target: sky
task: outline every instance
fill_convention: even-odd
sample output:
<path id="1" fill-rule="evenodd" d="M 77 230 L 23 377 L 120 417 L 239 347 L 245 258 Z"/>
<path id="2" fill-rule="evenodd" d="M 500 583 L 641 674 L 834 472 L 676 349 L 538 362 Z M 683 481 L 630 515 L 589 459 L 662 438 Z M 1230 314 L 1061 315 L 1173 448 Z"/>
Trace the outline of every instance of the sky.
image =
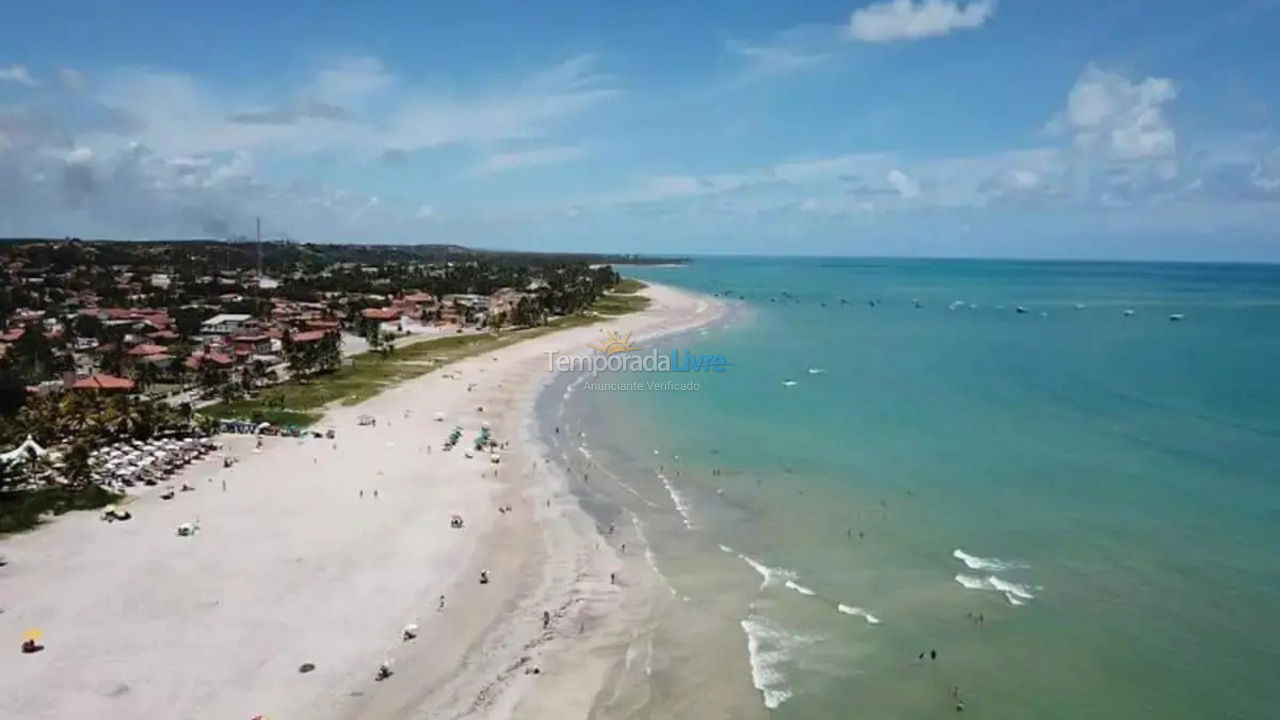
<path id="1" fill-rule="evenodd" d="M 453 243 L 477 247 L 658 253 L 1023 257 L 1280 261 L 1280 0 L 715 0 L 621 3 L 586 0 L 315 2 L 311 0 L 188 2 L 125 0 L 43 0 L 6 4 L 0 23 L 0 236 L 151 238 L 251 236 L 258 216 L 265 236 L 313 242 Z"/>

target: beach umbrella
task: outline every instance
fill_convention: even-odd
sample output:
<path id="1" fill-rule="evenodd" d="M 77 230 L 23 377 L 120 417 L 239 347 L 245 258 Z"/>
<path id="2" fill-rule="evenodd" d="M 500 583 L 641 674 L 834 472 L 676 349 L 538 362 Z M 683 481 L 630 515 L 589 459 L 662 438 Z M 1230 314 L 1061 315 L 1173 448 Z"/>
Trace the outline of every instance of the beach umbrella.
<path id="1" fill-rule="evenodd" d="M 42 638 L 42 632 L 38 629 L 32 628 L 25 631 L 22 636 L 23 643 L 30 641 L 37 642 Z"/>

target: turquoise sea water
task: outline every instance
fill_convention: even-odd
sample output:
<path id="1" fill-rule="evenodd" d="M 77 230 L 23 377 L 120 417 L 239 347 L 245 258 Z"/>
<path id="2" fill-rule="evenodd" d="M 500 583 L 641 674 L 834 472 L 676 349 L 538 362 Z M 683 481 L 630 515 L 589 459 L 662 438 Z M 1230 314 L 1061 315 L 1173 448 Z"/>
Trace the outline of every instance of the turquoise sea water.
<path id="1" fill-rule="evenodd" d="M 698 392 L 575 392 L 568 401 L 564 453 L 579 452 L 628 487 L 607 497 L 641 528 L 653 561 L 673 587 L 673 600 L 656 617 L 630 711 L 636 717 L 925 718 L 954 713 L 957 685 L 967 718 L 1267 718 L 1280 714 L 1280 358 L 1280 268 L 1272 266 L 791 259 L 706 259 L 685 268 L 629 268 L 625 274 L 733 298 L 739 307 L 727 325 L 669 340 L 662 347 L 725 355 L 734 365 L 721 375 L 614 377 L 610 380 L 698 380 Z"/>

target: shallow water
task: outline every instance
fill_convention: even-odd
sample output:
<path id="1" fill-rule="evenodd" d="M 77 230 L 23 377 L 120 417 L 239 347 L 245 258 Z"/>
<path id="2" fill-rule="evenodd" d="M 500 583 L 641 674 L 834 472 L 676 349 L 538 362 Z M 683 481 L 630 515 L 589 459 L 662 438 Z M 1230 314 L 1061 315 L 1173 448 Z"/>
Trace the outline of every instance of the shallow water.
<path id="1" fill-rule="evenodd" d="M 591 493 L 602 508 L 626 508 L 644 525 L 652 557 L 675 592 L 653 634 L 647 700 L 631 716 L 648 717 L 930 717 L 953 709 L 955 686 L 967 709 L 991 718 L 1269 717 L 1280 697 L 1273 679 L 1280 665 L 1280 409 L 1280 267 L 1252 266 L 916 261 L 716 259 L 681 269 L 635 268 L 636 276 L 744 299 L 729 326 L 662 342 L 663 347 L 725 356 L 733 365 L 724 373 L 701 373 L 697 393 L 575 392 L 564 400 L 560 449 L 599 470 Z"/>

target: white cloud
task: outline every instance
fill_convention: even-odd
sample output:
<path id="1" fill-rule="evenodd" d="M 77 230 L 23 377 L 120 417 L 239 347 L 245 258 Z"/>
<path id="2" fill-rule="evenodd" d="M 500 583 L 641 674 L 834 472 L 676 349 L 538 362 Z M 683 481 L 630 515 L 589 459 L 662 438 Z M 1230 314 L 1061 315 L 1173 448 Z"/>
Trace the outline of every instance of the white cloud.
<path id="1" fill-rule="evenodd" d="M 905 199 L 914 199 L 920 195 L 920 188 L 919 183 L 900 170 L 895 168 L 889 171 L 886 175 L 886 179 L 891 186 Z"/>
<path id="2" fill-rule="evenodd" d="M 846 30 L 848 37 L 867 42 L 886 42 L 917 39 L 947 35 L 953 31 L 978 28 L 994 15 L 996 5 L 995 0 L 973 0 L 965 4 L 957 0 L 884 0 L 853 11 Z"/>
<path id="3" fill-rule="evenodd" d="M 370 212 L 378 208 L 381 202 L 378 196 L 373 196 L 368 198 L 364 204 L 351 213 L 351 219 L 356 220 L 360 219 Z"/>
<path id="4" fill-rule="evenodd" d="M 830 59 L 831 54 L 778 44 L 756 44 L 729 42 L 726 47 L 747 61 L 751 74 L 761 76 L 769 76 L 784 75 L 809 69 L 821 65 Z"/>
<path id="5" fill-rule="evenodd" d="M 58 71 L 58 81 L 64 89 L 74 92 L 78 92 L 82 91 L 86 88 L 87 84 L 86 80 L 83 74 L 77 70 L 70 68 L 64 68 Z"/>
<path id="6" fill-rule="evenodd" d="M 412 96 L 391 114 L 384 133 L 384 146 L 397 150 L 410 151 L 460 143 L 490 142 L 531 138 L 547 135 L 552 128 L 618 94 L 608 77 L 595 72 L 595 57 L 583 54 L 530 77 L 513 87 L 477 95 L 455 95 L 423 94 Z"/>
<path id="7" fill-rule="evenodd" d="M 85 165 L 91 163 L 94 157 L 93 151 L 86 147 L 78 147 L 67 152 L 65 158 L 66 163 L 70 165 Z"/>
<path id="8" fill-rule="evenodd" d="M 583 154 L 583 149 L 545 139 L 564 130 L 585 112 L 620 93 L 614 80 L 598 71 L 595 58 L 584 54 L 518 78 L 500 78 L 459 90 L 441 90 L 392 73 L 377 58 L 337 58 L 294 87 L 229 86 L 184 73 L 153 69 L 101 68 L 88 85 L 76 70 L 65 69 L 54 77 L 61 91 L 28 106 L 0 109 L 0 236 L 36 234 L 136 237 L 226 236 L 246 231 L 256 214 L 296 237 L 332 240 L 374 228 L 392 238 L 418 239 L 424 219 L 440 225 L 440 232 L 474 231 L 493 217 L 517 229 L 522 221 L 500 219 L 526 211 L 489 204 L 461 209 L 446 220 L 429 206 L 392 195 L 374 197 L 306 180 L 264 182 L 256 168 L 271 165 L 279 176 L 294 158 L 321 156 L 344 169 L 382 161 L 389 149 L 408 159 L 409 152 L 469 144 L 484 154 L 478 168 L 482 174 L 569 161 Z M 28 78 L 29 72 L 4 69 L 7 78 Z M 78 118 L 92 118 L 90 125 L 77 125 Z"/>
<path id="9" fill-rule="evenodd" d="M 7 67 L 0 67 L 0 81 L 7 81 L 30 87 L 34 87 L 40 84 L 32 76 L 26 66 L 18 64 L 14 64 Z"/>
<path id="10" fill-rule="evenodd" d="M 490 175 L 523 168 L 561 164 L 580 158 L 585 154 L 585 149 L 577 146 L 559 146 L 494 153 L 487 156 L 470 171 L 470 175 L 479 176 Z"/>
<path id="11" fill-rule="evenodd" d="M 1177 97 L 1178 89 L 1169 78 L 1149 77 L 1139 82 L 1132 82 L 1119 74 L 1108 72 L 1091 65 L 1082 74 L 1069 93 L 1066 108 L 1048 123 L 1050 132 L 1068 135 L 1079 149 L 1104 153 L 1117 159 L 1132 160 L 1172 156 L 1176 151 L 1176 134 L 1165 113 L 1165 106 Z"/>
<path id="12" fill-rule="evenodd" d="M 341 58 L 317 72 L 309 88 L 315 99 L 319 101 L 339 105 L 357 105 L 392 88 L 396 80 L 384 67 L 378 58 L 365 56 Z"/>

